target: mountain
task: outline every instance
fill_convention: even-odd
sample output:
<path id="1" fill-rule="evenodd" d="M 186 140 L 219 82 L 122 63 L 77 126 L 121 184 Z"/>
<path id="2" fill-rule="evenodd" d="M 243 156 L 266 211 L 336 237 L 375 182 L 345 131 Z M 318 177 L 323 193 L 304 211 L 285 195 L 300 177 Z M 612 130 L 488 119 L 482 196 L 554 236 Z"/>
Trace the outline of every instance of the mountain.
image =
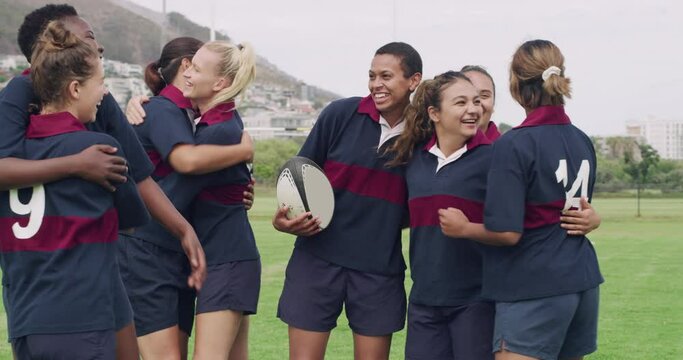
<path id="1" fill-rule="evenodd" d="M 105 58 L 146 66 L 150 62 L 158 58 L 161 46 L 163 14 L 143 7 L 125 0 L 68 0 L 64 2 L 74 6 L 82 17 L 89 21 L 95 32 L 98 41 L 105 49 Z M 33 9 L 56 1 L 40 0 L 0 0 L 0 50 L 0 54 L 21 54 L 16 42 L 17 30 L 25 15 Z M 166 25 L 164 35 L 164 42 L 179 36 L 191 36 L 204 41 L 209 41 L 209 28 L 195 23 L 178 13 L 172 12 L 166 15 Z M 299 93 L 302 81 L 280 70 L 266 59 L 258 55 L 257 60 L 257 83 L 275 85 Z M 308 91 L 312 96 L 311 101 L 322 104 L 341 96 L 328 91 L 311 86 Z M 229 36 L 218 32 L 215 37 L 220 40 L 230 40 Z"/>

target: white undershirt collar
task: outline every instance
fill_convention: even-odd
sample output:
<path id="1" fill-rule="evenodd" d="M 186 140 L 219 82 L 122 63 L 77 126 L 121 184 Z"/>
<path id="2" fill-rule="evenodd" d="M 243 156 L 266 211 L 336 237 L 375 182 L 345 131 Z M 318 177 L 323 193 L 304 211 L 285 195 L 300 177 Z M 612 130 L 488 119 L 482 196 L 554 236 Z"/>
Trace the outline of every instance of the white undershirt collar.
<path id="1" fill-rule="evenodd" d="M 464 155 L 467 151 L 467 145 L 465 145 L 447 157 L 442 152 L 438 147 L 436 142 L 429 150 L 429 152 L 437 157 L 437 167 L 435 172 L 437 172 L 444 166 L 453 162 L 457 160 Z"/>
<path id="2" fill-rule="evenodd" d="M 397 125 L 392 128 L 383 116 L 380 115 L 380 119 L 379 122 L 381 130 L 381 133 L 378 146 L 378 151 L 382 146 L 385 142 L 394 137 L 400 135 L 403 131 L 405 127 L 405 121 L 402 119 L 400 119 Z"/>

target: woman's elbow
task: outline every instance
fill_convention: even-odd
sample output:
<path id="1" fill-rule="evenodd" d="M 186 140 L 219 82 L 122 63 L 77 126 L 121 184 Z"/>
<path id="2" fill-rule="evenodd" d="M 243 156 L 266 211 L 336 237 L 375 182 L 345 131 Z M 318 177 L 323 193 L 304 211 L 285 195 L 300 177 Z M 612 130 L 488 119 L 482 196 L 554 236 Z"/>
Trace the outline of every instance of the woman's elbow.
<path id="1" fill-rule="evenodd" d="M 520 239 L 521 239 L 521 233 L 513 232 L 506 232 L 501 234 L 501 238 L 500 239 L 503 246 L 514 246 L 518 244 Z"/>
<path id="2" fill-rule="evenodd" d="M 199 170 L 199 161 L 192 155 L 191 151 L 185 151 L 178 149 L 172 152 L 169 156 L 169 163 L 175 172 L 182 174 L 196 174 Z"/>

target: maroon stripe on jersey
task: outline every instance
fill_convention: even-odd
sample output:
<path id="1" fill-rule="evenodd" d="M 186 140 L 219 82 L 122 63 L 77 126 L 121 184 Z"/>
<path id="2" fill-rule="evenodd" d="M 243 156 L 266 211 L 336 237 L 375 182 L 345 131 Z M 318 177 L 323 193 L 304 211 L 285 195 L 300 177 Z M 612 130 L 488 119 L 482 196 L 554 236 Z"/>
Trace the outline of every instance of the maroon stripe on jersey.
<path id="1" fill-rule="evenodd" d="M 146 152 L 148 156 L 154 167 L 154 170 L 152 175 L 158 178 L 162 178 L 168 175 L 174 171 L 172 167 L 167 163 L 162 160 L 161 155 L 157 151 L 153 150 L 147 150 Z"/>
<path id="2" fill-rule="evenodd" d="M 324 169 L 325 173 L 334 189 L 343 189 L 359 195 L 373 197 L 401 205 L 405 204 L 406 198 L 406 187 L 404 178 L 402 176 L 374 169 L 367 168 L 355 165 L 350 165 L 329 160 L 325 162 Z"/>
<path id="3" fill-rule="evenodd" d="M 483 217 L 484 203 L 449 195 L 433 195 L 424 197 L 417 197 L 409 200 L 410 222 L 410 227 L 429 226 L 438 226 L 439 222 L 438 209 L 445 209 L 450 207 L 460 209 L 467 217 L 472 222 L 483 223 Z"/>
<path id="4" fill-rule="evenodd" d="M 80 244 L 97 243 L 108 243 L 116 241 L 118 234 L 118 215 L 114 207 L 97 218 L 91 218 L 72 216 L 45 216 L 39 230 L 34 236 L 28 239 L 16 239 L 11 227 L 16 223 L 24 227 L 28 222 L 28 217 L 0 218 L 0 235 L 3 240 L 0 243 L 0 251 L 6 253 L 22 251 L 53 251 L 72 248 Z"/>
<path id="5" fill-rule="evenodd" d="M 248 190 L 248 184 L 232 184 L 231 185 L 227 185 L 208 187 L 201 191 L 197 198 L 200 200 L 220 203 L 226 205 L 235 205 L 243 203 L 244 196 L 244 192 Z"/>
<path id="6" fill-rule="evenodd" d="M 561 214 L 565 204 L 565 200 L 564 199 L 544 204 L 526 204 L 525 208 L 524 225 L 524 229 L 531 229 L 549 225 L 559 223 Z"/>

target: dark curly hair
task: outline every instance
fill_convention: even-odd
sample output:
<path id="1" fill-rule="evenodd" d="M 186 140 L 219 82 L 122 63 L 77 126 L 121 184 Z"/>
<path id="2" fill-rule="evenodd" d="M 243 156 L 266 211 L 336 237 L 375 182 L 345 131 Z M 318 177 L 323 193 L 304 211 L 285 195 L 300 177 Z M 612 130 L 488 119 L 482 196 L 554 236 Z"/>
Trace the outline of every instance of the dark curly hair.
<path id="1" fill-rule="evenodd" d="M 48 4 L 31 12 L 25 16 L 24 20 L 19 29 L 17 39 L 19 47 L 30 64 L 31 57 L 36 41 L 43 32 L 50 21 L 57 20 L 72 16 L 78 16 L 76 9 L 70 5 L 66 4 Z"/>

